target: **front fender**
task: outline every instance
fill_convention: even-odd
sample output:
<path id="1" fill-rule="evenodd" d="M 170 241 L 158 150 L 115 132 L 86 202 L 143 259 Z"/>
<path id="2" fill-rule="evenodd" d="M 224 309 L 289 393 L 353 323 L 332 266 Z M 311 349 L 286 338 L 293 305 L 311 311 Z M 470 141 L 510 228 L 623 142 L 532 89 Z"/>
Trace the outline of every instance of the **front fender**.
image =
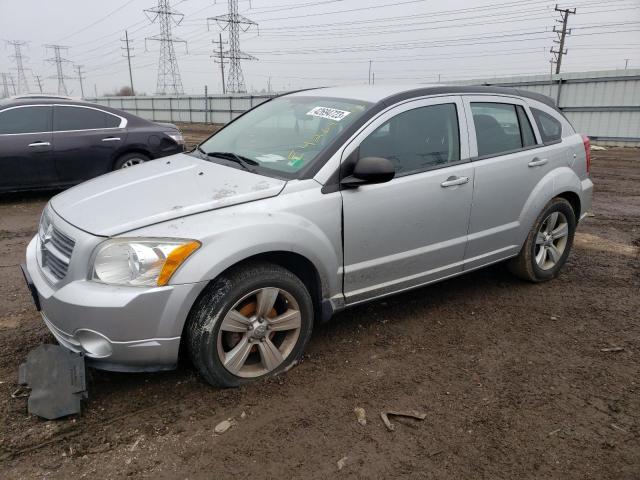
<path id="1" fill-rule="evenodd" d="M 319 188 L 317 190 L 276 197 L 181 218 L 144 228 L 133 232 L 136 236 L 192 238 L 201 241 L 202 245 L 179 269 L 171 279 L 171 284 L 194 283 L 213 279 L 230 267 L 252 256 L 272 252 L 292 252 L 304 257 L 313 264 L 321 280 L 323 297 L 328 298 L 341 293 L 340 276 L 342 253 L 341 238 L 340 195 L 322 195 Z"/>

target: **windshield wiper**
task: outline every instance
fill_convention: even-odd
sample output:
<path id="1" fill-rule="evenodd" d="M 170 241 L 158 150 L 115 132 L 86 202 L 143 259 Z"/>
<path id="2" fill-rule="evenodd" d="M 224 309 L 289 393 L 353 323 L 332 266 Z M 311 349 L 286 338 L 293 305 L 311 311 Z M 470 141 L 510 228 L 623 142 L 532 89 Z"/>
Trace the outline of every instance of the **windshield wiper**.
<path id="1" fill-rule="evenodd" d="M 232 152 L 209 152 L 205 155 L 212 157 L 216 157 L 235 162 L 241 165 L 244 169 L 253 173 L 253 169 L 249 166 L 257 166 L 260 164 L 254 160 L 237 154 Z"/>

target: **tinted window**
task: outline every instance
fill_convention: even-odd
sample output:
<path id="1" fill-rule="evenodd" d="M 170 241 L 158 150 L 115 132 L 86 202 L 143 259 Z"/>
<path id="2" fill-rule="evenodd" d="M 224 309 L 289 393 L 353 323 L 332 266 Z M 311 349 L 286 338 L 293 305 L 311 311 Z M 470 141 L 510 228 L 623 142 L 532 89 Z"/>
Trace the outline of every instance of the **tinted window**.
<path id="1" fill-rule="evenodd" d="M 523 147 L 531 146 L 536 144 L 535 136 L 530 122 L 525 111 L 523 107 L 518 105 L 516 106 L 517 114 L 520 126 L 521 138 L 522 143 Z"/>
<path id="2" fill-rule="evenodd" d="M 47 132 L 51 131 L 51 115 L 52 109 L 48 106 L 35 106 L 31 107 L 23 107 L 6 110 L 0 113 L 0 134 L 34 133 L 41 132 Z"/>
<path id="3" fill-rule="evenodd" d="M 418 108 L 401 113 L 379 127 L 360 144 L 359 151 L 359 158 L 370 156 L 387 158 L 394 163 L 397 176 L 413 173 L 460 160 L 460 145 L 456 104 L 444 104 Z"/>
<path id="4" fill-rule="evenodd" d="M 65 106 L 56 106 L 54 118 L 54 131 L 61 131 L 108 128 L 111 127 L 116 127 L 120 124 L 120 119 L 114 116 L 101 111 L 88 108 Z"/>
<path id="5" fill-rule="evenodd" d="M 517 115 L 515 105 L 498 103 L 471 103 L 471 107 L 475 126 L 479 156 L 493 155 L 515 150 L 522 148 L 522 141 L 520 132 L 520 128 Z"/>
<path id="6" fill-rule="evenodd" d="M 532 108 L 532 113 L 540 131 L 543 142 L 547 143 L 551 142 L 560 141 L 562 134 L 562 126 L 560 122 L 552 116 L 538 109 Z"/>

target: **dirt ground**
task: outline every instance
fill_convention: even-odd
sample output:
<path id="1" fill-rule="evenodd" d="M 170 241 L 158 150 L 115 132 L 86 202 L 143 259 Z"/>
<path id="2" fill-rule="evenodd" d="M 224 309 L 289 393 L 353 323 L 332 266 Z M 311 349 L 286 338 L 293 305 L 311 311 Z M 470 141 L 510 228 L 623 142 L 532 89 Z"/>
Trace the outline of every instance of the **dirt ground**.
<path id="1" fill-rule="evenodd" d="M 0 198 L 0 476 L 4 478 L 118 478 L 125 477 L 178 478 L 429 478 L 468 479 L 640 479 L 640 150 L 614 149 L 594 153 L 593 178 L 596 185 L 593 214 L 580 228 L 566 268 L 557 280 L 539 285 L 524 283 L 511 277 L 501 265 L 341 313 L 333 322 L 315 331 L 303 362 L 282 377 L 231 390 L 217 390 L 204 384 L 188 364 L 173 372 L 154 374 L 119 374 L 91 371 L 90 395 L 81 416 L 49 422 L 27 415 L 25 398 L 13 399 L 18 366 L 32 347 L 53 341 L 34 308 L 18 267 L 49 194 L 16 195 Z M 378 414 L 385 409 L 415 409 L 427 414 L 425 421 L 395 420 L 395 432 L 386 431 Z M 213 428 L 224 419 L 233 419 L 233 426 L 221 436 Z M 353 407 L 366 409 L 367 426 L 358 425 Z M 203 128 L 187 132 L 190 139 L 206 133 Z"/>

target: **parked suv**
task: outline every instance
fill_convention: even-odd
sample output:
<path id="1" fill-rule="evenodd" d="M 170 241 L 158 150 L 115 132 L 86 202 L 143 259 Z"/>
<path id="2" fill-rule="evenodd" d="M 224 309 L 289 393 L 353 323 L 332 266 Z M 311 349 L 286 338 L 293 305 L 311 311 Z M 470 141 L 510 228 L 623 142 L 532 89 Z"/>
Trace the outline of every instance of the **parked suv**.
<path id="1" fill-rule="evenodd" d="M 208 383 L 231 387 L 288 369 L 300 358 L 315 324 L 326 321 L 338 310 L 445 279 L 507 259 L 514 274 L 535 283 L 556 277 L 569 255 L 577 223 L 590 210 L 593 184 L 589 178 L 589 145 L 545 96 L 503 88 L 423 86 L 408 88 L 374 86 L 317 89 L 281 96 L 252 109 L 203 142 L 196 150 L 88 181 L 53 198 L 44 210 L 38 233 L 27 248 L 26 277 L 45 323 L 64 347 L 84 354 L 98 368 L 125 371 L 169 369 L 175 367 L 181 345 Z"/>
<path id="2" fill-rule="evenodd" d="M 103 106 L 61 97 L 51 97 L 38 95 L 13 98 L 0 103 L 0 192 L 67 187 L 111 171 L 135 165 L 151 159 L 182 152 L 185 148 L 182 136 L 175 125 L 154 123 L 122 111 Z"/>

